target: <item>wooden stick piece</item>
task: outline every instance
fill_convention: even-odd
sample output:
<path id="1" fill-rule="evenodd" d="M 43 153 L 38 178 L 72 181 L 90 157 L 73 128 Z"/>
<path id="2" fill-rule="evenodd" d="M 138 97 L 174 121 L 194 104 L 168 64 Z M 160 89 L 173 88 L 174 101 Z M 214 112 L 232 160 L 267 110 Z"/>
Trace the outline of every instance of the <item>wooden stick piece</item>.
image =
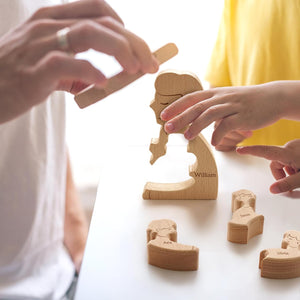
<path id="1" fill-rule="evenodd" d="M 194 246 L 185 245 L 177 243 L 177 238 L 176 223 L 171 220 L 163 219 L 152 221 L 149 225 L 147 231 L 147 236 L 148 260 L 149 264 L 162 268 L 173 270 L 185 271 L 196 270 L 198 269 L 198 263 L 199 249 Z"/>
<path id="2" fill-rule="evenodd" d="M 129 74 L 123 71 L 109 79 L 107 85 L 103 88 L 97 88 L 92 85 L 88 87 L 79 93 L 75 96 L 75 100 L 80 108 L 84 108 L 101 100 L 111 94 L 123 88 L 136 80 L 145 74 L 141 72 L 134 74 Z M 175 44 L 169 43 L 159 49 L 153 53 L 160 65 L 173 57 L 178 53 L 178 49 Z"/>

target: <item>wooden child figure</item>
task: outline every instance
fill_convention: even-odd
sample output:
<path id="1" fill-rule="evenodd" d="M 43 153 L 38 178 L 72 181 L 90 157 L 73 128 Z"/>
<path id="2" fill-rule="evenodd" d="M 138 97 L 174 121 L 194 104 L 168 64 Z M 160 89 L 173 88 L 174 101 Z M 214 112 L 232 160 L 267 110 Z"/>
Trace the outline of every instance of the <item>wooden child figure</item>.
<path id="1" fill-rule="evenodd" d="M 196 162 L 190 166 L 189 174 L 192 178 L 182 182 L 176 183 L 156 183 L 148 182 L 145 186 L 143 196 L 144 199 L 155 199 L 159 200 L 168 199 L 216 199 L 218 190 L 218 177 L 216 164 L 210 146 L 200 133 L 195 139 L 189 141 L 187 151 L 196 155 Z M 166 154 L 166 147 L 168 140 L 168 135 L 164 129 L 164 123 L 159 116 L 163 109 L 176 100 L 186 94 L 197 91 L 202 90 L 201 84 L 199 80 L 194 74 L 186 72 L 168 71 L 163 71 L 157 77 L 155 84 L 156 93 L 155 97 L 150 106 L 155 112 L 157 123 L 161 125 L 160 133 L 158 139 L 152 139 L 150 149 L 152 156 L 150 162 L 152 165 L 160 157 Z"/>
<path id="2" fill-rule="evenodd" d="M 284 235 L 282 243 L 281 248 L 269 249 L 261 251 L 260 256 L 259 263 L 259 267 L 261 270 L 261 276 L 266 278 L 281 279 L 300 277 L 300 232 L 293 230 L 288 230 Z"/>
<path id="3" fill-rule="evenodd" d="M 172 270 L 185 271 L 190 271 L 198 269 L 198 264 L 199 250 L 196 246 L 185 245 L 177 243 L 177 226 L 175 222 L 171 220 L 165 219 L 152 221 L 148 226 L 147 231 L 147 238 L 148 260 L 149 264 L 159 267 Z"/>
<path id="4" fill-rule="evenodd" d="M 248 190 L 243 189 L 232 193 L 232 209 L 233 215 L 231 220 L 228 224 L 228 228 L 227 239 L 231 242 L 244 244 L 248 243 L 249 239 L 263 232 L 264 216 L 255 213 L 256 197 L 254 193 Z"/>

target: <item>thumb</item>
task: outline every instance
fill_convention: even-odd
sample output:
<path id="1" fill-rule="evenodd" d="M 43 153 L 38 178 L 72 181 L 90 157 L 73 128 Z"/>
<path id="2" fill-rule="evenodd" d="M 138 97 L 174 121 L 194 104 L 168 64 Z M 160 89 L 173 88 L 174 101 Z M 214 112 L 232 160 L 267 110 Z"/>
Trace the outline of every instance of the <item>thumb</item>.
<path id="1" fill-rule="evenodd" d="M 300 187 L 300 172 L 297 173 L 289 176 L 279 180 L 270 186 L 270 192 L 276 194 L 284 192 L 291 191 L 299 187 Z"/>

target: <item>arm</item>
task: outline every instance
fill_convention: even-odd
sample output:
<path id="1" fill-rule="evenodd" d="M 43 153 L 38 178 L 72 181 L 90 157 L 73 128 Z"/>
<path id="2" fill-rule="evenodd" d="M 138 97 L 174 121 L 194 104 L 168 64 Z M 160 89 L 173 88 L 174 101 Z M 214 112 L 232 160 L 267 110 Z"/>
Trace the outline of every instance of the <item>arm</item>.
<path id="1" fill-rule="evenodd" d="M 191 124 L 189 128 L 185 132 L 186 139 L 192 139 L 207 126 L 217 120 L 221 120 L 214 131 L 212 138 L 212 144 L 216 146 L 220 143 L 226 134 L 234 130 L 252 130 L 261 128 L 271 124 L 282 118 L 300 120 L 300 81 L 279 81 L 255 86 L 218 88 L 192 93 L 181 98 L 169 106 L 162 112 L 161 117 L 166 122 L 165 127 L 166 133 L 178 132 L 187 125 Z"/>
<path id="2" fill-rule="evenodd" d="M 93 84 L 102 87 L 106 84 L 106 78 L 102 73 L 87 61 L 69 55 L 70 51 L 73 55 L 91 49 L 114 56 L 126 72 L 133 74 L 139 71 L 146 73 L 153 73 L 157 71 L 158 65 L 148 46 L 142 39 L 125 29 L 120 18 L 106 2 L 101 0 L 84 0 L 43 8 L 39 10 L 26 22 L 4 36 L 0 40 L 0 124 L 15 118 L 46 99 L 54 90 L 64 90 L 75 94 L 87 86 Z M 61 29 L 69 27 L 66 49 L 62 49 L 58 42 L 57 33 Z"/>
<path id="3" fill-rule="evenodd" d="M 73 179 L 70 162 L 69 155 L 68 153 L 67 156 L 66 191 L 65 213 L 64 232 L 64 243 L 69 252 L 71 257 L 73 261 L 77 272 L 79 272 L 83 257 L 86 242 L 88 233 L 88 224 L 84 212 L 82 208 L 76 188 Z"/>
<path id="4" fill-rule="evenodd" d="M 275 194 L 284 192 L 291 191 L 296 188 L 300 188 L 300 139 L 299 139 L 288 142 L 284 147 L 274 146 L 250 146 L 237 148 L 237 152 L 240 154 L 248 154 L 257 156 L 265 158 L 271 161 L 270 167 L 274 177 L 277 181 L 270 186 L 270 191 Z"/>
<path id="5" fill-rule="evenodd" d="M 151 164 L 154 164 L 157 159 L 162 156 L 165 155 L 166 151 L 166 145 L 168 141 L 168 134 L 167 134 L 162 126 L 160 130 L 159 138 L 153 138 L 151 141 L 150 147 L 150 151 L 152 154 L 150 161 Z"/>

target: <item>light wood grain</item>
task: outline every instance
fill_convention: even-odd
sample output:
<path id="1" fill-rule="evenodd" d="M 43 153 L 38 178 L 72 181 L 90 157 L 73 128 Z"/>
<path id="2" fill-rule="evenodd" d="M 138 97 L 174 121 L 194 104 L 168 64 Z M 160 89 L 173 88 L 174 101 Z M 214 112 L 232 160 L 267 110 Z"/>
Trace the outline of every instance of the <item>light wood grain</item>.
<path id="1" fill-rule="evenodd" d="M 162 268 L 173 270 L 184 271 L 190 271 L 198 269 L 198 265 L 199 249 L 194 246 L 185 245 L 177 243 L 177 226 L 175 222 L 171 220 L 164 219 L 152 221 L 149 225 L 147 229 L 147 239 L 148 259 L 148 263 L 155 266 Z"/>
<path id="2" fill-rule="evenodd" d="M 197 137 L 188 143 L 187 151 L 196 155 L 196 162 L 189 167 L 189 175 L 192 177 L 186 181 L 175 183 L 163 183 L 147 182 L 144 188 L 143 198 L 156 200 L 173 199 L 216 199 L 218 191 L 218 175 L 216 163 L 210 146 L 205 139 L 200 133 Z M 170 104 L 184 95 L 196 91 L 202 90 L 202 86 L 197 76 L 189 72 L 184 72 L 168 70 L 160 73 L 155 82 L 155 86 L 156 90 L 155 97 L 150 106 L 155 112 L 157 123 L 161 125 L 159 138 L 152 139 L 150 146 L 151 155 L 150 163 L 153 165 L 158 158 L 166 154 L 168 138 L 168 134 L 164 131 L 164 121 L 161 120 L 160 115 L 161 111 Z"/>
<path id="3" fill-rule="evenodd" d="M 261 276 L 266 278 L 281 279 L 300 277 L 300 231 L 290 230 L 285 233 L 283 239 L 282 243 L 281 248 L 264 250 L 260 252 L 259 267 L 261 270 Z"/>
<path id="4" fill-rule="evenodd" d="M 248 243 L 249 239 L 263 232 L 264 219 L 264 215 L 259 215 L 255 213 L 255 209 L 256 197 L 254 193 L 248 190 L 243 189 L 238 191 L 237 191 L 232 194 L 232 209 L 233 215 L 231 220 L 228 224 L 227 239 L 231 242 L 244 244 Z"/>

